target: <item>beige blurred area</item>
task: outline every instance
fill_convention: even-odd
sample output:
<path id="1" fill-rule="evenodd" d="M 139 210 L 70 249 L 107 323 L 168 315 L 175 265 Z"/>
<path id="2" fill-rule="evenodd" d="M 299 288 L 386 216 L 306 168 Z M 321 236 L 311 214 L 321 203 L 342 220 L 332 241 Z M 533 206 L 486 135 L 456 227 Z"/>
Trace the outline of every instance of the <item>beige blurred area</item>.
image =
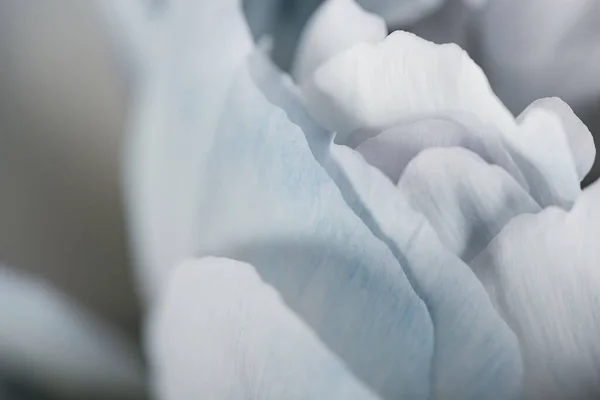
<path id="1" fill-rule="evenodd" d="M 121 77 L 91 0 L 0 0 L 0 259 L 17 268 L 38 273 L 94 311 L 108 318 L 131 333 L 136 331 L 138 313 L 127 256 L 119 178 L 125 99 Z"/>

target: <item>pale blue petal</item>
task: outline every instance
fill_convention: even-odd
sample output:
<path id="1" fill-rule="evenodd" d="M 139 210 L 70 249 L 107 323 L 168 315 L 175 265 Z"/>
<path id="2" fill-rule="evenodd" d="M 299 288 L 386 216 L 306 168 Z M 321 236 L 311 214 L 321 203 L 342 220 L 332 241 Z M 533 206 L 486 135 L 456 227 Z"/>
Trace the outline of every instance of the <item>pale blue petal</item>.
<path id="1" fill-rule="evenodd" d="M 600 184 L 596 183 L 584 191 L 569 213 L 553 206 L 537 214 L 520 216 L 507 225 L 480 256 L 473 260 L 472 267 L 486 286 L 495 304 L 519 337 L 524 360 L 526 399 L 593 399 L 600 395 L 600 303 L 599 297 L 600 279 L 600 247 L 597 242 L 600 235 Z"/>
<path id="2" fill-rule="evenodd" d="M 54 395 L 69 398 L 96 398 L 139 399 L 144 393 L 144 382 L 141 362 L 132 345 L 103 321 L 90 314 L 47 283 L 7 268 L 0 265 L 0 344 L 0 370 L 21 381 L 28 382 Z"/>
<path id="3" fill-rule="evenodd" d="M 413 23 L 437 10 L 447 0 L 356 0 L 359 4 L 367 10 L 380 15 L 385 18 L 388 23 L 394 25 L 405 25 Z"/>
<path id="4" fill-rule="evenodd" d="M 269 69 L 266 61 L 257 56 L 239 75 L 231 91 L 207 165 L 211 173 L 201 187 L 202 196 L 197 204 L 201 214 L 197 222 L 201 231 L 197 243 L 197 254 L 223 256 L 251 263 L 265 281 L 276 288 L 290 307 L 311 326 L 327 346 L 343 359 L 353 373 L 385 398 L 427 398 L 429 394 L 429 369 L 433 348 L 433 335 L 430 317 L 420 298 L 415 294 L 398 261 L 384 243 L 377 239 L 345 203 L 339 189 L 315 159 L 316 154 L 327 150 L 332 138 L 316 128 L 305 126 L 303 130 L 292 122 L 303 110 L 299 107 L 290 110 L 289 119 L 283 111 L 269 102 L 258 87 L 267 92 L 281 84 L 279 72 Z"/>
<path id="5" fill-rule="evenodd" d="M 475 154 L 463 148 L 453 147 L 449 148 L 431 148 L 423 152 L 409 163 L 398 185 L 414 209 L 420 211 L 428 220 L 445 246 L 464 260 L 468 262 L 487 246 L 490 242 L 512 218 L 524 213 L 535 213 L 541 210 L 535 201 L 508 173 L 498 166 L 490 165 Z"/>
<path id="6" fill-rule="evenodd" d="M 399 191 L 379 170 L 367 164 L 357 152 L 345 146 L 338 146 L 326 141 L 313 139 L 313 153 L 339 187 L 345 201 L 378 238 L 391 249 L 414 287 L 428 306 L 435 328 L 434 387 L 431 393 L 441 399 L 514 399 L 519 397 L 522 376 L 520 355 L 516 338 L 504 322 L 494 310 L 486 292 L 468 266 L 444 247 L 424 217 L 413 209 Z M 299 100 L 294 97 L 293 88 L 285 89 L 286 82 L 278 84 L 275 77 L 270 80 L 270 87 L 262 86 L 272 100 L 285 108 L 292 119 L 312 133 L 314 124 L 299 105 Z M 328 137 L 327 133 L 321 129 L 321 136 Z"/>
<path id="7" fill-rule="evenodd" d="M 304 400 L 308 399 L 355 400 L 378 400 L 377 396 L 354 376 L 340 358 L 321 342 L 318 336 L 283 301 L 275 289 L 262 281 L 260 276 L 252 265 L 229 259 L 205 258 L 188 261 L 175 268 L 167 286 L 151 316 L 149 327 L 148 344 L 151 362 L 154 366 L 155 390 L 161 400 L 200 399 L 238 400 L 246 399 L 263 400 Z"/>

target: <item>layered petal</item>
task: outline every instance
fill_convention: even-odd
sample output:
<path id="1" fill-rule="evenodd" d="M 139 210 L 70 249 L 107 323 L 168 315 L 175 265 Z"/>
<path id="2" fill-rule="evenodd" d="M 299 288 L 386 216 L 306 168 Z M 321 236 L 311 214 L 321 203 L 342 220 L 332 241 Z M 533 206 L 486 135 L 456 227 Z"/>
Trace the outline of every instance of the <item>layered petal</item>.
<path id="1" fill-rule="evenodd" d="M 409 164 L 398 185 L 414 209 L 422 213 L 428 220 L 445 246 L 467 262 L 482 251 L 512 218 L 524 213 L 535 213 L 542 210 L 532 197 L 505 171 L 497 166 L 488 164 L 477 155 L 463 148 L 453 147 L 451 148 L 432 148 L 423 152 Z"/>
<path id="2" fill-rule="evenodd" d="M 271 399 L 275 400 L 336 399 L 377 400 L 377 396 L 355 377 L 339 357 L 326 346 L 312 330 L 284 302 L 274 289 L 262 281 L 260 275 L 251 265 L 230 259 L 206 258 L 186 262 L 176 268 L 151 318 L 148 341 L 151 363 L 154 367 L 155 389 L 160 399 Z"/>
<path id="3" fill-rule="evenodd" d="M 427 117 L 446 116 L 456 113 L 471 113 L 483 123 L 493 126 L 500 132 L 513 130 L 515 126 L 513 117 L 493 93 L 483 72 L 458 46 L 452 44 L 438 45 L 426 41 L 410 33 L 397 31 L 389 35 L 384 41 L 374 45 L 360 44 L 334 57 L 318 69 L 312 77 L 303 84 L 302 91 L 311 114 L 329 129 L 337 132 L 336 141 L 356 145 L 369 136 L 396 125 L 404 120 Z M 360 140 L 352 139 L 352 135 L 359 136 Z"/>
<path id="4" fill-rule="evenodd" d="M 145 391 L 141 363 L 131 345 L 123 338 L 100 320 L 92 316 L 46 283 L 0 266 L 0 352 L 0 370 L 6 372 L 16 380 L 27 381 L 56 395 L 71 398 L 113 398 L 122 399 L 140 398 Z"/>
<path id="5" fill-rule="evenodd" d="M 400 25 L 404 26 L 417 21 L 425 16 L 434 12 L 443 4 L 445 0 L 357 0 L 358 3 L 368 11 L 381 15 L 389 24 L 397 26 Z"/>
<path id="6" fill-rule="evenodd" d="M 382 18 L 374 14 L 367 12 L 358 5 L 355 0 L 327 0 L 317 9 L 305 27 L 299 42 L 295 57 L 292 75 L 297 82 L 301 82 L 324 62 L 336 54 L 347 49 L 360 42 L 376 43 L 384 39 L 387 35 L 387 28 Z"/>
<path id="7" fill-rule="evenodd" d="M 472 261 L 471 266 L 485 285 L 497 309 L 501 311 L 519 338 L 525 367 L 526 385 L 526 399 L 572 399 L 596 398 L 600 393 L 600 342 L 597 337 L 600 330 L 600 305 L 598 301 L 600 249 L 597 244 L 600 226 L 600 184 L 595 184 L 585 190 L 569 213 L 553 207 L 534 215 L 525 215 L 515 219 L 496 237 L 482 254 Z"/>
<path id="8" fill-rule="evenodd" d="M 275 97 L 282 84 L 279 72 L 271 68 L 267 61 L 258 55 L 240 73 L 232 88 L 207 166 L 213 173 L 200 182 L 203 195 L 198 201 L 200 233 L 197 244 L 197 254 L 222 256 L 251 263 L 263 279 L 277 290 L 292 310 L 308 323 L 326 345 L 341 358 L 352 372 L 384 398 L 426 398 L 430 389 L 430 365 L 433 349 L 433 331 L 427 309 L 411 286 L 400 264 L 386 245 L 374 236 L 346 204 L 338 188 L 315 158 L 327 149 L 333 137 L 314 125 L 296 125 L 308 119 L 299 103 L 279 103 Z M 287 114 L 271 102 L 285 107 Z"/>

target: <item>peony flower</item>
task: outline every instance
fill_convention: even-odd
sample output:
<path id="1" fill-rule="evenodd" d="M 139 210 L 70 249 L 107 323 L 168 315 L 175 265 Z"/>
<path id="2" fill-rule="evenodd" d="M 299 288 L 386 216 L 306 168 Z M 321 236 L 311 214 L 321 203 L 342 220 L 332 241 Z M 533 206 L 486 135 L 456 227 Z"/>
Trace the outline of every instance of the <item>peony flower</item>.
<path id="1" fill-rule="evenodd" d="M 238 0 L 215 2 L 174 2 L 149 24 L 135 6 L 113 3 L 115 15 L 138 69 L 126 175 L 130 221 L 140 283 L 149 312 L 147 343 L 154 389 L 159 398 L 391 399 L 395 398 L 488 399 L 592 397 L 598 390 L 598 306 L 594 292 L 599 277 L 594 269 L 598 254 L 592 243 L 598 184 L 582 192 L 579 183 L 593 164 L 595 152 L 589 131 L 566 104 L 555 98 L 537 100 L 516 119 L 494 94 L 482 70 L 457 45 L 436 45 L 403 31 L 386 36 L 384 21 L 349 0 L 330 0 L 318 9 L 302 34 L 292 69 L 295 83 L 267 58 L 272 40 L 263 37 L 255 46 Z"/>

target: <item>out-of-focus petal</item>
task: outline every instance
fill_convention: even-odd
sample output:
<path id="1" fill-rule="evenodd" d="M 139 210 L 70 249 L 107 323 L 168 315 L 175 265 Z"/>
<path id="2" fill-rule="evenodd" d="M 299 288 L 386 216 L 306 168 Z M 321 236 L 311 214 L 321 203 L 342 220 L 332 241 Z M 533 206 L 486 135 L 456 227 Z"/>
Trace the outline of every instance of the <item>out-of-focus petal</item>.
<path id="1" fill-rule="evenodd" d="M 534 107 L 527 110 L 518 117 L 518 129 L 504 133 L 503 138 L 514 160 L 527 180 L 532 197 L 543 207 L 556 205 L 569 209 L 581 192 L 576 166 L 571 152 L 567 135 L 559 118 L 555 113 L 541 108 Z"/>
<path id="2" fill-rule="evenodd" d="M 417 21 L 425 16 L 434 12 L 443 4 L 445 0 L 356 0 L 359 4 L 367 10 L 380 15 L 390 24 L 396 26 L 400 25 L 404 26 Z"/>
<path id="3" fill-rule="evenodd" d="M 578 176 L 581 181 L 590 171 L 595 159 L 596 151 L 593 138 L 588 128 L 565 102 L 558 98 L 544 98 L 535 101 L 530 105 L 527 108 L 523 113 L 525 115 L 530 111 L 534 109 L 541 109 L 551 111 L 559 118 L 563 128 L 563 132 L 566 134 L 572 155 L 575 162 Z"/>
<path id="4" fill-rule="evenodd" d="M 370 164 L 377 167 L 396 183 L 399 179 L 407 164 L 422 151 L 431 147 L 464 147 L 481 156 L 486 162 L 500 166 L 512 175 L 524 188 L 528 188 L 527 183 L 504 145 L 497 132 L 490 132 L 491 127 L 478 122 L 476 118 L 469 118 L 469 115 L 455 116 L 451 118 L 432 118 L 407 122 L 389 129 L 367 140 L 359 145 L 356 150 L 361 153 Z"/>
<path id="5" fill-rule="evenodd" d="M 441 244 L 436 234 L 423 216 L 412 208 L 400 191 L 375 168 L 366 163 L 357 152 L 345 146 L 333 145 L 330 156 L 324 155 L 320 160 L 340 188 L 347 202 L 376 236 L 392 250 L 406 272 L 415 288 L 427 305 L 433 320 L 436 338 L 433 376 L 434 386 L 434 397 L 440 399 L 498 399 L 517 398 L 520 392 L 522 373 L 521 363 L 517 340 L 506 324 L 494 310 L 488 297 L 480 283 L 465 264 Z"/>
<path id="6" fill-rule="evenodd" d="M 173 265 L 195 254 L 200 219 L 198 201 L 204 194 L 198 178 L 209 172 L 203 168 L 207 155 L 210 151 L 226 95 L 234 76 L 234 72 L 254 46 L 238 0 L 198 1 L 180 0 L 168 3 L 168 53 L 161 58 L 161 66 L 153 69 L 141 85 L 130 120 L 125 169 L 125 184 L 128 216 L 137 274 L 146 300 L 151 300 Z"/>
<path id="7" fill-rule="evenodd" d="M 326 0 L 315 12 L 304 29 L 296 52 L 292 75 L 297 82 L 301 82 L 319 66 L 332 56 L 351 47 L 356 44 L 362 42 L 376 43 L 384 39 L 387 35 L 387 28 L 382 18 L 374 14 L 367 12 L 358 5 L 355 0 Z"/>
<path id="8" fill-rule="evenodd" d="M 6 371 L 16 378 L 28 381 L 57 395 L 78 399 L 85 398 L 140 398 L 144 391 L 144 383 L 140 361 L 130 345 L 119 334 L 72 302 L 63 295 L 43 282 L 0 266 L 0 352 L 0 370 Z"/>
<path id="9" fill-rule="evenodd" d="M 280 74 L 269 66 L 258 54 L 240 73 L 232 88 L 206 168 L 212 173 L 198 180 L 203 195 L 197 198 L 199 235 L 196 254 L 222 256 L 251 263 L 264 280 L 276 289 L 290 307 L 311 326 L 325 344 L 340 357 L 355 375 L 385 398 L 427 398 L 430 388 L 430 364 L 433 348 L 433 335 L 431 321 L 425 306 L 412 288 L 400 264 L 384 243 L 377 239 L 345 203 L 336 185 L 315 159 L 315 155 L 328 149 L 333 136 L 316 127 L 304 126 L 304 131 L 295 122 L 304 115 L 300 103 L 287 109 L 288 115 L 272 103 L 272 91 L 282 84 Z"/>
<path id="10" fill-rule="evenodd" d="M 311 114 L 329 129 L 337 132 L 336 141 L 353 145 L 351 135 L 368 136 L 382 131 L 410 118 L 445 116 L 455 113 L 471 113 L 483 123 L 491 125 L 501 132 L 513 130 L 515 125 L 514 118 L 493 93 L 484 74 L 462 49 L 453 44 L 436 45 L 409 33 L 397 31 L 391 34 L 382 42 L 375 45 L 360 44 L 335 56 L 319 68 L 301 87 Z"/>
<path id="11" fill-rule="evenodd" d="M 211 399 L 302 400 L 306 399 L 359 400 L 377 400 L 377 396 L 351 373 L 341 359 L 320 341 L 319 337 L 286 305 L 276 291 L 262 281 L 260 276 L 251 265 L 230 259 L 207 258 L 186 262 L 175 269 L 163 295 L 153 312 L 149 328 L 149 342 L 150 361 L 154 368 L 155 390 L 162 400 L 195 399 Z"/>
<path id="12" fill-rule="evenodd" d="M 413 207 L 425 215 L 444 245 L 467 262 L 483 250 L 511 219 L 523 213 L 535 213 L 540 211 L 540 207 L 531 197 L 508 173 L 498 166 L 490 165 L 473 153 L 463 148 L 433 148 L 423 152 L 408 165 L 398 185 Z"/>
<path id="13" fill-rule="evenodd" d="M 472 267 L 486 286 L 491 297 L 519 338 L 525 367 L 526 385 L 526 399 L 578 399 L 597 398 L 600 394 L 600 342 L 597 337 L 600 330 L 600 304 L 598 300 L 598 289 L 600 285 L 600 247 L 597 242 L 600 235 L 600 184 L 596 183 L 584 191 L 570 213 L 553 207 L 535 215 L 527 215 L 516 218 L 494 239 L 485 251 L 472 262 Z"/>

